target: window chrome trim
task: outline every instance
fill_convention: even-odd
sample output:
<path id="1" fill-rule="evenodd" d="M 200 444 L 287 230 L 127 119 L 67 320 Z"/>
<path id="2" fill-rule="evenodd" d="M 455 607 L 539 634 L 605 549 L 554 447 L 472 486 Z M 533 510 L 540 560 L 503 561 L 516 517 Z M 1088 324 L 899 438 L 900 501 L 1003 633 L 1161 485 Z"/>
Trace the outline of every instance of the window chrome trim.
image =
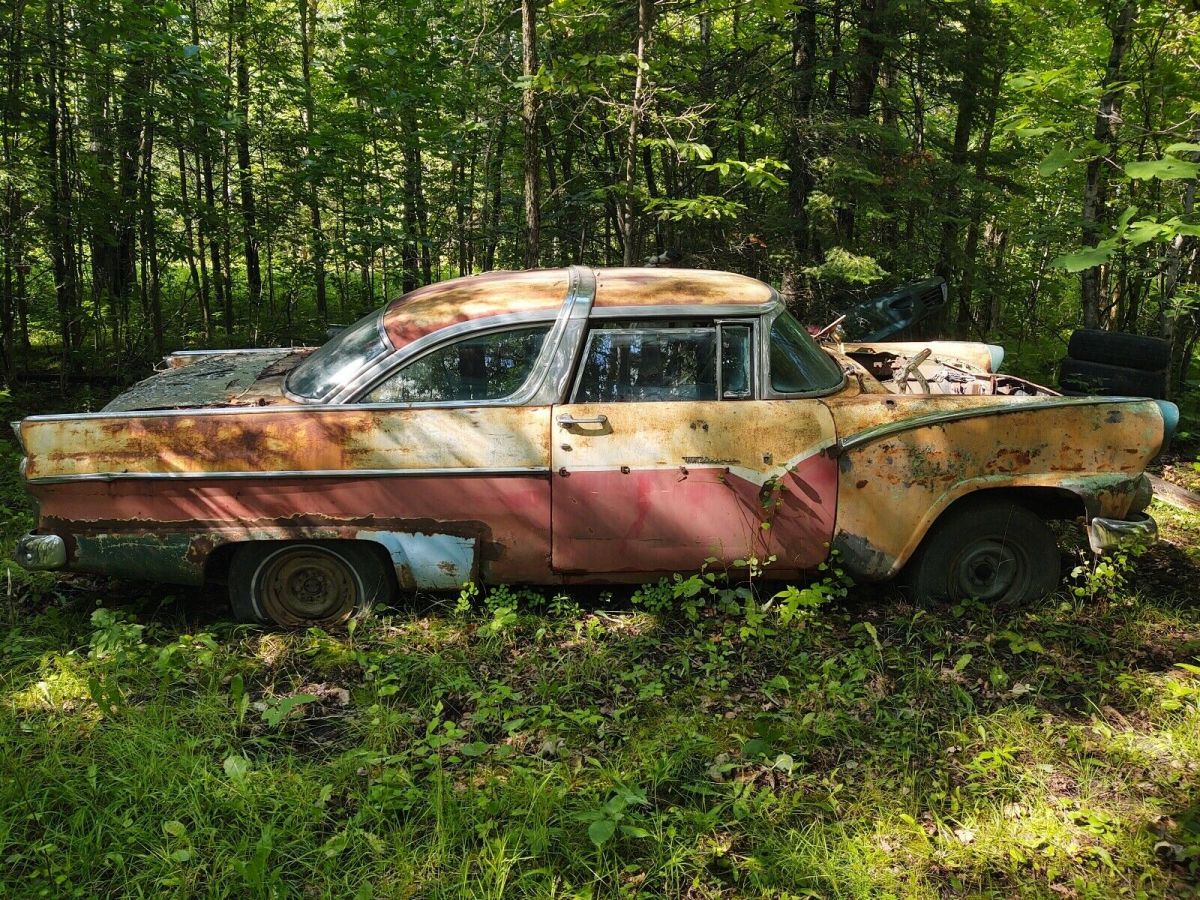
<path id="1" fill-rule="evenodd" d="M 561 391 L 558 386 L 562 378 L 561 367 L 570 363 L 576 349 L 570 342 L 578 340 L 582 329 L 577 323 L 586 323 L 595 296 L 596 280 L 592 269 L 580 266 L 570 266 L 568 274 L 568 290 L 556 315 L 544 309 L 501 314 L 465 321 L 439 329 L 385 355 L 336 392 L 331 402 L 364 407 L 409 408 L 454 408 L 488 406 L 548 405 L 558 401 Z M 483 401 L 424 401 L 405 403 L 362 403 L 361 399 L 402 368 L 469 335 L 484 335 L 538 324 L 543 322 L 553 323 L 525 382 L 518 391 L 506 397 Z"/>
<path id="2" fill-rule="evenodd" d="M 772 309 L 761 317 L 760 324 L 759 352 L 762 377 L 761 398 L 766 399 L 809 399 L 835 395 L 846 387 L 849 377 L 843 368 L 834 361 L 841 373 L 841 379 L 835 386 L 803 392 L 781 392 L 774 389 L 771 381 L 770 362 L 771 330 L 776 319 L 786 311 L 786 306 L 778 299 Z M 817 349 L 823 353 L 829 354 L 817 344 Z"/>
<path id="3" fill-rule="evenodd" d="M 653 332 L 657 334 L 712 334 L 714 339 L 716 382 L 718 387 L 716 400 L 719 400 L 720 361 L 719 332 L 715 323 L 711 325 L 705 325 L 657 328 L 643 325 L 624 327 L 593 326 L 587 330 L 584 343 L 569 395 L 565 402 L 569 404 L 630 403 L 656 403 L 665 401 L 638 400 L 585 401 L 578 399 L 578 393 L 587 363 L 587 358 L 592 336 L 598 332 L 617 333 L 634 333 Z"/>
<path id="4" fill-rule="evenodd" d="M 671 304 L 616 306 L 603 306 L 593 308 L 591 319 L 705 318 L 709 319 L 726 318 L 753 318 L 773 311 L 780 303 L 776 294 L 771 301 L 760 304 Z"/>
<path id="5" fill-rule="evenodd" d="M 375 407 L 403 409 L 408 408 L 452 408 L 494 406 L 531 405 L 521 399 L 527 393 L 532 381 L 538 376 L 538 366 L 544 354 L 546 345 L 551 338 L 554 320 L 547 318 L 532 318 L 522 322 L 494 324 L 491 328 L 484 324 L 500 317 L 489 317 L 485 319 L 473 320 L 474 328 L 465 333 L 459 332 L 455 337 L 404 360 L 361 391 L 357 396 L 365 399 L 347 401 L 344 405 L 356 408 Z M 542 341 L 535 360 L 524 380 L 514 393 L 497 398 L 468 400 L 376 401 L 365 400 L 369 394 L 408 368 L 435 354 L 454 346 L 465 340 L 512 332 L 533 330 L 539 323 L 548 326 L 542 331 Z"/>
<path id="6" fill-rule="evenodd" d="M 759 399 L 760 395 L 758 376 L 756 327 L 758 319 L 747 318 L 745 319 L 722 319 L 715 322 L 717 333 L 717 399 L 738 402 Z M 724 380 L 723 327 L 733 327 L 746 328 L 750 330 L 748 351 L 750 367 L 749 396 L 725 398 L 724 393 Z"/>

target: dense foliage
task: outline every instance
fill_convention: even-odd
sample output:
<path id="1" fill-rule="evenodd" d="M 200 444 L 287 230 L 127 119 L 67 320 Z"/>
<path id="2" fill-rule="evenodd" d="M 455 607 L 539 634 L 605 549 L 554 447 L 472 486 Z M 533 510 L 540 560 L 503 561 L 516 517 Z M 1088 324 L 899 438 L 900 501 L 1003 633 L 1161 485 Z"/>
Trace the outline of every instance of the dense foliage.
<path id="1" fill-rule="evenodd" d="M 283 342 L 319 336 L 321 322 L 343 321 L 420 282 L 498 267 L 662 261 L 736 269 L 775 281 L 811 320 L 820 320 L 868 283 L 941 273 L 952 283 L 953 306 L 941 328 L 967 335 L 1043 336 L 1080 321 L 1176 336 L 1176 369 L 1196 337 L 1198 223 L 1193 208 L 1200 143 L 1200 19 L 1192 0 L 818 0 L 716 3 L 705 0 L 457 2 L 342 0 L 0 0 L 0 267 L 0 339 L 5 373 L 49 366 L 59 346 L 68 368 L 101 367 L 186 344 Z"/>

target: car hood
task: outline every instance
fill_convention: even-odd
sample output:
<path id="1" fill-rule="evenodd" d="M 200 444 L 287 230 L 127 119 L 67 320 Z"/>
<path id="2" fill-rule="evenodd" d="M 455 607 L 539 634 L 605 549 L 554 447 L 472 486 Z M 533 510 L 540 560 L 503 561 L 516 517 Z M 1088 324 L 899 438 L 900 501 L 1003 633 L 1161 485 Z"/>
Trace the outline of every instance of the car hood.
<path id="1" fill-rule="evenodd" d="M 104 407 L 104 412 L 120 412 L 215 407 L 281 405 L 295 402 L 284 394 L 283 381 L 287 374 L 312 352 L 312 348 L 275 348 L 265 350 L 187 353 L 174 354 L 165 358 L 162 370 L 133 386 Z"/>

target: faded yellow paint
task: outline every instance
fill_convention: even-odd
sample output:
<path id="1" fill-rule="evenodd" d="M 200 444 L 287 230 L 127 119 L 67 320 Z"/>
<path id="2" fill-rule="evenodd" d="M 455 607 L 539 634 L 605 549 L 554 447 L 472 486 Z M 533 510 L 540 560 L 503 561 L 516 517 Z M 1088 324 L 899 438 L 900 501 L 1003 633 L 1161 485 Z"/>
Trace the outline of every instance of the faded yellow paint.
<path id="1" fill-rule="evenodd" d="M 341 410 L 310 411 L 300 407 L 240 413 L 151 415 L 126 414 L 68 419 L 26 419 L 20 428 L 28 459 L 26 474 L 29 479 L 96 474 L 381 470 L 546 468 L 549 461 L 549 407 L 449 409 L 419 408 L 392 410 L 367 409 L 351 406 Z"/>
<path id="2" fill-rule="evenodd" d="M 713 401 L 572 404 L 554 407 L 553 468 L 613 470 L 628 466 L 638 469 L 703 466 L 727 468 L 752 481 L 762 482 L 787 471 L 790 466 L 835 443 L 833 420 L 824 404 L 817 400 Z M 583 419 L 604 415 L 608 423 L 561 426 L 556 420 L 561 414 Z"/>
<path id="3" fill-rule="evenodd" d="M 894 575 L 917 548 L 930 526 L 951 503 L 970 492 L 1000 487 L 1052 488 L 1070 491 L 1081 498 L 1089 515 L 1123 518 L 1128 512 L 1137 479 L 1159 449 L 1163 438 L 1163 420 L 1153 400 L 1117 404 L 1071 405 L 987 415 L 917 427 L 891 434 L 845 451 L 839 462 L 839 513 L 836 544 L 857 548 L 875 578 Z M 970 409 L 1008 409 L 1045 399 L 1001 397 L 905 397 L 833 399 L 829 403 L 841 440 L 876 426 L 934 412 Z"/>
<path id="4" fill-rule="evenodd" d="M 597 290 L 594 304 L 598 307 L 627 306 L 669 306 L 695 304 L 720 304 L 761 305 L 771 303 L 775 296 L 774 291 L 765 283 L 749 277 L 728 272 L 705 270 L 645 268 L 596 269 Z"/>
<path id="5" fill-rule="evenodd" d="M 425 286 L 391 301 L 384 311 L 383 323 L 394 346 L 401 347 L 420 337 L 456 323 L 506 313 L 558 309 L 567 295 L 570 278 L 568 268 L 512 272 L 494 272 L 444 281 Z"/>

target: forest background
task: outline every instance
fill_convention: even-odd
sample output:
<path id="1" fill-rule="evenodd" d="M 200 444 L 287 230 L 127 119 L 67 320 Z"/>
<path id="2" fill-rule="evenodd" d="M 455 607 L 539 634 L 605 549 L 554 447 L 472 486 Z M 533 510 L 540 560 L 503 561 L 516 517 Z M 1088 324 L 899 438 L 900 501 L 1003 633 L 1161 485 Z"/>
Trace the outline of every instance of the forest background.
<path id="1" fill-rule="evenodd" d="M 806 320 L 820 325 L 865 293 L 935 273 L 949 280 L 951 301 L 938 332 L 1010 343 L 1041 376 L 1079 323 L 1172 337 L 1176 389 L 1183 386 L 1200 331 L 1200 220 L 1194 208 L 1200 153 L 1200 5 L 1194 0 L 759 0 L 637 0 L 616 4 L 587 0 L 387 0 L 0 0 L 0 371 L 10 383 L 26 374 L 133 376 L 166 349 L 320 341 L 326 324 L 348 322 L 392 296 L 430 281 L 497 268 L 661 262 L 738 270 L 773 282 Z"/>

